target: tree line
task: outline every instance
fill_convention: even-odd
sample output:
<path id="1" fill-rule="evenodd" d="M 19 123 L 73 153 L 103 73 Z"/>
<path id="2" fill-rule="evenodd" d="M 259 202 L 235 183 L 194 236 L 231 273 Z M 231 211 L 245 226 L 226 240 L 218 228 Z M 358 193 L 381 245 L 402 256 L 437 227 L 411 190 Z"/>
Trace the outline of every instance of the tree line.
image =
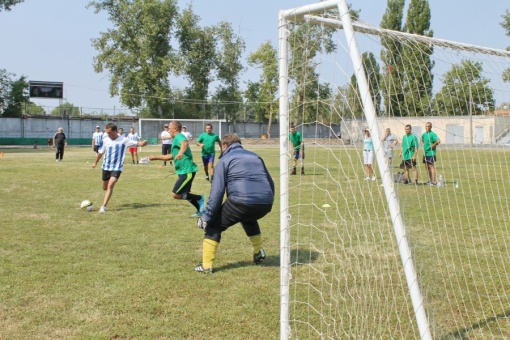
<path id="1" fill-rule="evenodd" d="M 201 26 L 199 17 L 190 5 L 182 10 L 177 7 L 177 0 L 99 0 L 90 2 L 87 7 L 98 13 L 105 12 L 113 27 L 91 41 L 97 53 L 92 62 L 95 72 L 108 72 L 110 76 L 109 94 L 118 97 L 123 105 L 144 117 L 165 118 L 223 118 L 232 121 L 248 118 L 255 121 L 272 123 L 277 120 L 278 66 L 277 50 L 268 40 L 244 60 L 245 42 L 228 21 L 209 26 Z M 362 54 L 362 60 L 369 82 L 370 92 L 378 114 L 384 111 L 392 116 L 425 115 L 468 115 L 468 108 L 464 107 L 467 102 L 494 103 L 493 91 L 482 74 L 482 63 L 465 60 L 445 74 L 442 89 L 433 96 L 432 91 L 433 46 L 408 42 L 382 37 L 381 66 L 372 52 Z M 359 117 L 363 112 L 355 77 L 351 76 L 351 82 L 334 91 L 331 84 L 320 82 L 316 68 L 318 55 L 333 53 L 338 49 L 332 38 L 334 29 L 304 23 L 291 25 L 289 32 L 290 64 L 295 65 L 288 74 L 292 83 L 290 98 L 292 120 L 305 122 L 317 120 L 317 115 L 326 123 L 339 123 L 331 116 L 331 104 L 340 112 L 347 109 Z M 431 12 L 427 0 L 411 0 L 404 20 L 405 0 L 387 0 L 387 8 L 379 26 L 383 28 L 432 37 L 434 33 L 430 27 Z M 44 109 L 29 101 L 27 77 L 18 77 L 0 68 L 0 109 L 3 117 L 19 117 L 23 112 L 42 113 Z M 260 69 L 260 77 L 255 81 L 248 81 L 242 90 L 241 76 L 246 69 L 245 62 L 250 67 Z M 50 114 L 79 115 L 79 109 L 70 103 L 65 103 Z M 0 10 L 7 10 L 24 0 L 0 0 Z M 189 85 L 181 89 L 172 86 L 172 77 L 183 77 Z M 501 25 L 510 37 L 510 13 L 506 10 Z M 471 100 L 451 99 L 460 93 L 469 94 Z M 361 13 L 349 7 L 353 19 L 358 19 Z M 505 81 L 510 81 L 510 68 L 503 75 Z M 475 105 L 473 113 L 480 113 L 484 108 Z M 458 86 L 467 87 L 459 92 Z"/>

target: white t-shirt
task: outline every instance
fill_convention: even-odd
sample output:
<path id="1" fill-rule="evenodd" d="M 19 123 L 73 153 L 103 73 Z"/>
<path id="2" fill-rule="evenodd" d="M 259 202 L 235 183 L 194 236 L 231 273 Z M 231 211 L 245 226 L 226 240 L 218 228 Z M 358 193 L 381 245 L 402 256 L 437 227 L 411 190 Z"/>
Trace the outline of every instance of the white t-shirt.
<path id="1" fill-rule="evenodd" d="M 129 133 L 127 136 L 127 138 L 133 141 L 137 141 L 141 139 L 142 138 L 138 135 L 139 134 L 135 132 L 133 135 L 133 133 Z"/>
<path id="2" fill-rule="evenodd" d="M 186 131 L 187 132 L 181 131 L 181 133 L 185 136 L 187 140 L 190 140 L 192 138 L 192 134 L 190 132 Z"/>
<path id="3" fill-rule="evenodd" d="M 165 137 L 171 137 L 171 134 L 167 131 L 165 130 L 161 132 L 161 134 L 162 144 L 166 144 L 171 145 L 173 141 L 173 138 L 165 139 L 162 138 Z"/>

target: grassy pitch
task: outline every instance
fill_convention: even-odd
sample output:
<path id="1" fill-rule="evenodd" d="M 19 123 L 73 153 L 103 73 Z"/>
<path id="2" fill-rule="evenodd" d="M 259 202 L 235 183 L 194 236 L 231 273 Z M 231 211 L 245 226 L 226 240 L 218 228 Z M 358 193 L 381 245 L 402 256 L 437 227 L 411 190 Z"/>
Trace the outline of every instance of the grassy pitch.
<path id="1" fill-rule="evenodd" d="M 127 154 L 123 173 L 115 188 L 106 214 L 97 213 L 103 197 L 100 168 L 90 168 L 96 156 L 89 148 L 66 148 L 63 162 L 55 163 L 53 149 L 6 149 L 0 160 L 0 185 L 2 196 L 0 227 L 0 339 L 55 338 L 112 338 L 273 339 L 279 336 L 280 291 L 279 222 L 279 151 L 277 146 L 245 146 L 262 156 L 277 185 L 276 201 L 272 212 L 260 222 L 268 259 L 260 266 L 253 265 L 251 245 L 240 226 L 234 226 L 224 233 L 215 264 L 216 273 L 207 276 L 195 273 L 192 268 L 200 262 L 203 233 L 190 216 L 195 210 L 188 202 L 171 199 L 170 192 L 176 179 L 172 167 L 162 167 L 162 162 L 133 166 Z M 415 320 L 409 310 L 409 297 L 380 182 L 364 181 L 363 168 L 359 150 L 311 148 L 307 149 L 307 175 L 290 177 L 292 221 L 292 285 L 291 318 L 295 319 L 292 332 L 294 338 L 347 337 L 413 337 L 417 334 Z M 438 167 L 448 180 L 446 188 L 398 186 L 397 192 L 419 274 L 434 334 L 445 338 L 497 336 L 510 336 L 510 327 L 507 316 L 510 284 L 508 280 L 509 203 L 506 185 L 510 171 L 508 152 L 487 150 L 476 153 L 476 159 L 465 153 L 454 150 L 440 154 L 444 163 Z M 208 195 L 210 187 L 200 166 L 191 192 Z M 95 204 L 91 213 L 79 209 L 80 203 L 86 198 Z M 140 157 L 161 153 L 158 145 L 144 148 Z M 313 294 L 312 286 L 335 292 L 331 296 Z M 491 178 L 480 178 L 485 163 L 490 164 Z M 455 191 L 452 180 L 461 173 L 461 188 Z M 199 166 L 199 151 L 193 148 L 195 160 Z M 311 331 L 305 322 L 312 322 L 317 329 Z M 424 172 L 421 166 L 420 177 L 423 183 Z M 331 320 L 331 309 L 337 320 Z"/>

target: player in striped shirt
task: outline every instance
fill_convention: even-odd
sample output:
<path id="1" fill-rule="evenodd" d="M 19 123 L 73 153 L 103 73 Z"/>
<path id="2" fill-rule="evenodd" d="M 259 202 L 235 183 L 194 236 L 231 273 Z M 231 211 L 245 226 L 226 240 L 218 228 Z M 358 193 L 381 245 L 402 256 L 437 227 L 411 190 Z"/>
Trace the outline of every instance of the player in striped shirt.
<path id="1" fill-rule="evenodd" d="M 126 152 L 126 148 L 133 147 L 143 146 L 147 145 L 147 141 L 132 140 L 117 134 L 117 126 L 113 123 L 108 123 L 105 128 L 105 132 L 109 136 L 104 139 L 101 147 L 99 148 L 97 157 L 95 161 L 92 165 L 92 168 L 95 168 L 100 160 L 104 156 L 102 168 L 102 173 L 103 189 L 105 193 L 102 205 L 99 211 L 101 213 L 105 213 L 108 202 L 113 192 L 113 189 L 121 174 L 123 169 L 124 159 Z"/>
<path id="2" fill-rule="evenodd" d="M 136 146 L 134 147 L 129 147 L 129 151 L 131 154 L 131 156 L 133 164 L 134 164 L 138 164 L 139 162 L 137 148 Z M 137 133 L 136 133 L 134 128 L 132 126 L 130 129 L 129 135 L 128 133 L 127 138 L 133 141 L 137 141 L 141 139 L 141 136 Z M 136 163 L 135 163 L 135 159 L 136 159 Z"/>
<path id="3" fill-rule="evenodd" d="M 96 129 L 92 136 L 92 148 L 96 154 L 97 155 L 99 149 L 102 143 L 103 135 L 103 134 L 100 130 L 100 126 L 96 126 Z"/>

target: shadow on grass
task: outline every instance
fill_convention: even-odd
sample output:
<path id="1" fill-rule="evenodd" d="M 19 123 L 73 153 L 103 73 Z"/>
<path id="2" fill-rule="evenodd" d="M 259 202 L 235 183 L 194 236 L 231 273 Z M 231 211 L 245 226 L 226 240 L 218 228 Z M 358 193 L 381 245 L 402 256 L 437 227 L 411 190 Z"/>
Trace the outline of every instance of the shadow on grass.
<path id="1" fill-rule="evenodd" d="M 290 261 L 292 265 L 299 265 L 311 263 L 315 262 L 319 257 L 319 253 L 314 251 L 304 250 L 296 251 L 298 250 L 291 250 L 291 257 Z M 254 266 L 254 263 L 251 261 L 241 261 L 233 263 L 219 267 L 214 268 L 215 271 L 221 271 L 235 269 L 250 266 Z M 258 265 L 262 267 L 280 267 L 280 255 L 268 255 L 265 261 Z"/>
<path id="2" fill-rule="evenodd" d="M 152 203 L 131 203 L 129 204 L 123 204 L 119 206 L 114 210 L 119 210 L 138 209 L 152 207 L 157 207 L 166 205 L 168 204 Z"/>
<path id="3" fill-rule="evenodd" d="M 497 322 L 501 319 L 506 319 L 510 318 L 510 309 L 501 313 L 478 322 L 462 329 L 458 330 L 443 337 L 440 339 L 467 339 L 471 338 L 469 333 L 482 328 L 486 328 L 489 324 Z"/>

